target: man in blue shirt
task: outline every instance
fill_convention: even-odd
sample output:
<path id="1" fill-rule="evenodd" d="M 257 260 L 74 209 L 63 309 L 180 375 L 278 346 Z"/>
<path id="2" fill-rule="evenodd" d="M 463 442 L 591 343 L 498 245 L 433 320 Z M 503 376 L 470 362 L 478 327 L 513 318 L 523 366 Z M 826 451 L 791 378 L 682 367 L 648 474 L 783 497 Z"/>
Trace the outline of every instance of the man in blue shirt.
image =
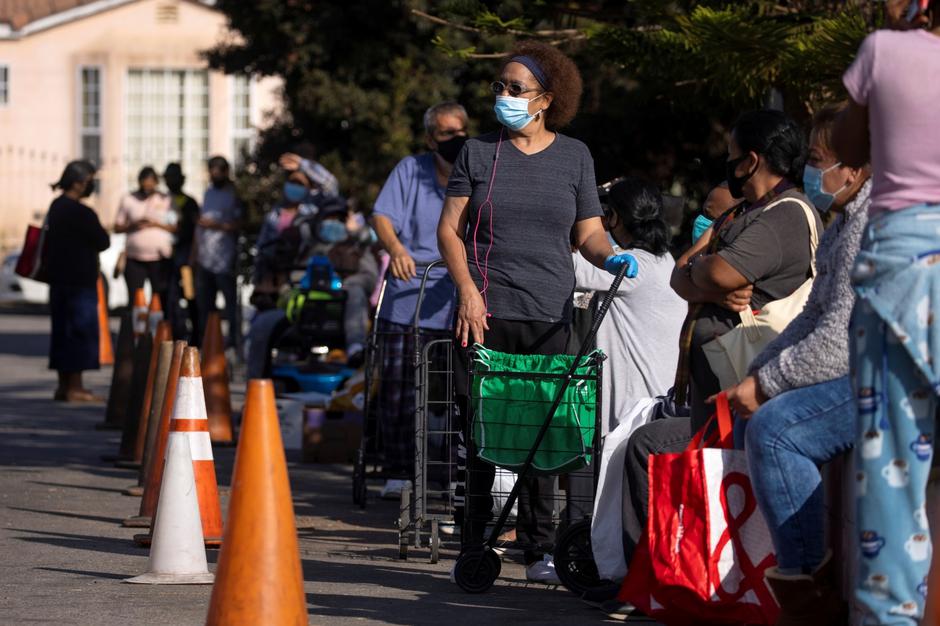
<path id="1" fill-rule="evenodd" d="M 240 306 L 237 295 L 236 277 L 237 239 L 244 209 L 230 178 L 230 168 L 226 158 L 215 155 L 207 161 L 211 184 L 206 190 L 197 225 L 195 240 L 197 303 L 200 319 L 200 329 L 192 335 L 197 341 L 201 341 L 209 311 L 214 310 L 217 293 L 221 290 L 225 303 L 225 315 L 229 323 L 229 336 L 226 346 L 235 348 L 237 359 L 242 359 L 241 348 L 242 343 Z"/>
<path id="2" fill-rule="evenodd" d="M 378 321 L 382 367 L 379 408 L 385 461 L 390 477 L 382 491 L 382 498 L 397 498 L 414 472 L 415 450 L 415 423 L 414 366 L 410 359 L 414 351 L 414 342 L 411 333 L 422 276 L 427 265 L 440 258 L 436 234 L 449 176 L 467 135 L 467 113 L 457 102 L 444 102 L 431 107 L 424 115 L 427 145 L 431 152 L 407 157 L 398 163 L 384 185 L 374 205 L 373 226 L 379 239 L 390 256 L 388 279 Z M 430 275 L 419 317 L 421 331 L 446 333 L 451 327 L 455 297 L 453 283 L 442 267 Z"/>

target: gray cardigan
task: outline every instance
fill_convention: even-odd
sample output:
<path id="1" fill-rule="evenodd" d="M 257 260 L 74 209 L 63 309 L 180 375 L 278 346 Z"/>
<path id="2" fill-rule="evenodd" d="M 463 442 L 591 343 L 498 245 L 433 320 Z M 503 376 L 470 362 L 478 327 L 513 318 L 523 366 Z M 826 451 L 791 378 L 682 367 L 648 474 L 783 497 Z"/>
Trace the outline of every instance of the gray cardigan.
<path id="1" fill-rule="evenodd" d="M 789 390 L 830 381 L 849 374 L 849 322 L 855 299 L 855 295 L 850 282 L 850 273 L 859 250 L 867 221 L 870 202 L 871 181 L 869 179 L 845 209 L 844 215 L 825 231 L 818 246 L 816 255 L 817 273 L 810 295 L 803 311 L 750 364 L 749 371 L 756 374 L 761 388 L 766 396 L 771 398 Z"/>

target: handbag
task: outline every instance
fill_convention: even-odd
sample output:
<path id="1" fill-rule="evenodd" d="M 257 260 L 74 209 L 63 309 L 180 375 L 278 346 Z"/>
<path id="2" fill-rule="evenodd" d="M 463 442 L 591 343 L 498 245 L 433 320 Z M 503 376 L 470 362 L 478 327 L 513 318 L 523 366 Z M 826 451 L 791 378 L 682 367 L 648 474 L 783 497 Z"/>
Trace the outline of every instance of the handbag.
<path id="1" fill-rule="evenodd" d="M 649 460 L 650 502 L 647 528 L 638 545 L 618 598 L 623 602 L 631 602 L 649 616 L 666 624 L 775 624 L 780 609 L 765 579 L 765 571 L 776 564 L 773 544 L 765 521 L 757 506 L 750 482 L 745 452 L 733 449 L 731 416 L 726 395 L 721 393 L 716 403 L 717 413 L 694 438 L 683 453 L 652 455 Z M 718 427 L 717 435 L 706 441 L 705 433 L 716 420 Z"/>
<path id="2" fill-rule="evenodd" d="M 772 342 L 803 309 L 809 297 L 816 274 L 815 254 L 818 245 L 819 237 L 814 214 L 806 203 L 795 198 L 788 197 L 769 204 L 763 211 L 767 211 L 783 202 L 798 202 L 810 228 L 811 276 L 787 297 L 768 303 L 756 314 L 749 308 L 739 313 L 741 322 L 729 331 L 702 346 L 710 367 L 718 379 L 722 389 L 727 389 L 736 385 L 747 376 L 750 363 L 764 348 Z"/>
<path id="3" fill-rule="evenodd" d="M 48 273 L 45 264 L 45 241 L 48 231 L 48 223 L 46 219 L 40 228 L 30 224 L 27 228 L 23 247 L 14 270 L 17 275 L 40 282 L 48 283 Z"/>

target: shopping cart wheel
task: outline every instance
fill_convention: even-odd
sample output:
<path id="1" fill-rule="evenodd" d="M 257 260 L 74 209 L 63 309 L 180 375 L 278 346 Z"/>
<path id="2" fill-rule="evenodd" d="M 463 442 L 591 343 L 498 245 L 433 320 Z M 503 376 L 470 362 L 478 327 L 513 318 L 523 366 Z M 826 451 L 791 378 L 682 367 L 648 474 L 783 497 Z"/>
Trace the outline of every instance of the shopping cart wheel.
<path id="1" fill-rule="evenodd" d="M 366 470 L 365 463 L 365 452 L 361 446 L 356 454 L 355 462 L 353 470 L 353 503 L 364 509 L 366 505 L 367 493 L 367 484 L 365 474 Z"/>
<path id="2" fill-rule="evenodd" d="M 591 544 L 591 519 L 584 519 L 573 523 L 566 528 L 557 541 L 554 550 L 553 558 L 556 572 L 563 585 L 572 592 L 579 595 L 590 589 L 601 585 L 601 580 L 593 556 Z"/>
<path id="3" fill-rule="evenodd" d="M 469 550 L 460 556 L 455 564 L 454 575 L 457 585 L 467 593 L 482 593 L 488 590 L 499 576 L 501 568 L 501 562 L 498 555 L 489 548 L 475 548 Z"/>

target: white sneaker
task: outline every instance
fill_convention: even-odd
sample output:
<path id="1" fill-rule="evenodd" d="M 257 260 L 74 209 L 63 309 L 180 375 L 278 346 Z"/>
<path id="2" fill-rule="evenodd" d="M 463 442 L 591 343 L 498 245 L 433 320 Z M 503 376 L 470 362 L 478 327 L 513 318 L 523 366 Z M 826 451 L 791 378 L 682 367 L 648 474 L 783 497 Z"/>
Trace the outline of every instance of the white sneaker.
<path id="1" fill-rule="evenodd" d="M 411 480 L 392 479 L 387 480 L 380 493 L 380 499 L 393 500 L 400 499 L 402 492 L 406 486 L 411 488 Z"/>
<path id="2" fill-rule="evenodd" d="M 526 568 L 526 577 L 527 581 L 540 583 L 548 585 L 560 585 L 561 582 L 557 575 L 552 556 L 546 553 L 541 561 L 530 564 Z"/>

